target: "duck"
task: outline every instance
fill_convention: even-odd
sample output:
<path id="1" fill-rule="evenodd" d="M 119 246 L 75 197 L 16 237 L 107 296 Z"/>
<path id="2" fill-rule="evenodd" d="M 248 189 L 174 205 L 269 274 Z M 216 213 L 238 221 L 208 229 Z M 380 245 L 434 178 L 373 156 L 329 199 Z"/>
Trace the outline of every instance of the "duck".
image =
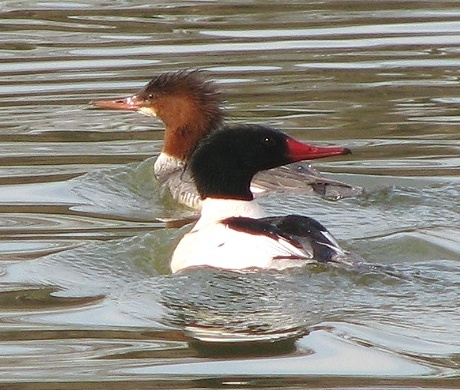
<path id="1" fill-rule="evenodd" d="M 229 270 L 264 269 L 283 270 L 295 267 L 303 267 L 308 264 L 327 264 L 351 266 L 362 258 L 340 247 L 336 239 L 321 223 L 310 217 L 300 215 L 268 216 L 255 198 L 251 190 L 251 181 L 258 172 L 300 161 L 349 154 L 350 149 L 334 146 L 317 146 L 301 142 L 275 129 L 260 125 L 239 125 L 221 129 L 210 134 L 199 144 L 189 160 L 189 168 L 202 204 L 200 217 L 188 233 L 181 238 L 173 253 L 170 264 L 172 272 L 176 273 L 187 269 L 205 266 Z"/>
<path id="2" fill-rule="evenodd" d="M 165 124 L 164 145 L 154 164 L 154 173 L 159 183 L 167 188 L 174 199 L 180 203 L 197 210 L 201 210 L 201 200 L 187 166 L 188 160 L 202 139 L 224 125 L 225 116 L 222 97 L 214 82 L 204 78 L 202 70 L 180 70 L 161 74 L 153 78 L 139 91 L 132 96 L 116 99 L 99 99 L 91 102 L 94 107 L 106 109 L 135 111 L 147 116 L 158 118 Z M 292 164 L 256 174 L 251 187 L 254 194 L 261 196 L 273 191 L 282 192 L 297 192 L 316 195 L 336 199 L 360 195 L 363 190 L 359 187 L 328 179 L 307 164 Z"/>

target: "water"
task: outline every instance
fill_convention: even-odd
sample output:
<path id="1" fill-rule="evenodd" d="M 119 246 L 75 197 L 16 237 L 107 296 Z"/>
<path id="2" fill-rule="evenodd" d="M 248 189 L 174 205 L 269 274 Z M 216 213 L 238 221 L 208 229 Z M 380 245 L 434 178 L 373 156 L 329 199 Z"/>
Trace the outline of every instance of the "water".
<path id="1" fill-rule="evenodd" d="M 460 341 L 460 177 L 459 96 L 460 7 L 456 1 L 410 2 L 325 1 L 321 2 L 188 2 L 89 1 L 0 2 L 0 149 L 0 330 L 0 386 L 10 389 L 191 388 L 459 388 Z M 137 114 L 96 110 L 87 103 L 93 99 L 129 95 L 162 71 L 203 68 L 224 92 L 229 121 L 271 124 L 301 139 L 337 143 L 351 148 L 354 155 L 316 162 L 314 166 L 332 177 L 367 188 L 362 198 L 332 201 L 295 194 L 271 195 L 262 202 L 271 213 L 303 213 L 321 220 L 345 246 L 367 258 L 374 268 L 349 271 L 317 268 L 284 274 L 251 272 L 244 274 L 203 270 L 170 276 L 168 258 L 194 213 L 174 203 L 152 180 L 152 164 L 162 145 L 162 124 Z"/>

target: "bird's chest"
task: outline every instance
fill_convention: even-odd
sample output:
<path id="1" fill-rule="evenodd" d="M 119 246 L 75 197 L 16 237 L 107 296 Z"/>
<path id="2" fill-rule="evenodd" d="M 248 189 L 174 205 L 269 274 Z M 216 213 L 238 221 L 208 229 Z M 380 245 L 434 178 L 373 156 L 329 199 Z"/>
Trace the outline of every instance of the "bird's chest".
<path id="1" fill-rule="evenodd" d="M 298 257 L 305 257 L 305 254 L 285 241 L 258 234 L 251 234 L 231 229 L 223 223 L 216 223 L 201 227 L 186 234 L 178 245 L 172 257 L 171 267 L 174 273 L 184 268 L 199 266 L 209 266 L 228 269 L 261 268 L 270 268 L 281 269 L 289 267 L 289 258 L 296 257 L 296 264 L 301 265 Z"/>

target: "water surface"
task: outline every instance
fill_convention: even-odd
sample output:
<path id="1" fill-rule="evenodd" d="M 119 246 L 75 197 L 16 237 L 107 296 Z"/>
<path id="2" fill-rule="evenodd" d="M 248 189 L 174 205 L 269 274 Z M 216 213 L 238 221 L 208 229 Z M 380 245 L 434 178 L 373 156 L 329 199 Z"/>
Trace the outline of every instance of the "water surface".
<path id="1" fill-rule="evenodd" d="M 460 143 L 459 130 L 460 9 L 458 2 L 348 1 L 337 2 L 257 1 L 249 3 L 205 1 L 176 2 L 89 1 L 0 2 L 0 270 L 0 383 L 10 389 L 183 388 L 459 388 L 460 340 Z M 250 272 L 242 274 L 202 270 L 171 276 L 167 262 L 176 242 L 189 227 L 182 224 L 194 213 L 174 203 L 153 180 L 152 165 L 162 146 L 163 124 L 137 114 L 96 110 L 89 105 L 91 99 L 129 95 L 161 72 L 182 69 L 204 68 L 224 93 L 229 122 L 267 123 L 303 140 L 341 144 L 352 149 L 354 155 L 315 162 L 315 166 L 328 176 L 366 188 L 363 197 L 334 201 L 297 194 L 273 194 L 262 201 L 271 214 L 303 213 L 319 219 L 348 248 L 364 256 L 374 267 L 360 270 L 310 269 L 283 274 Z M 197 340 L 217 343 L 218 348 L 205 348 Z"/>

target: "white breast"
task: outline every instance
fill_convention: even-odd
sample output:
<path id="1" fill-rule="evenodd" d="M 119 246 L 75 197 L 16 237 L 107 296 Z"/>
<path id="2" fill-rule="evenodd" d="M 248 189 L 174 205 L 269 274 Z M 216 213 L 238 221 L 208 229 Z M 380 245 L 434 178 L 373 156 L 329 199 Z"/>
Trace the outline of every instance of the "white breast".
<path id="1" fill-rule="evenodd" d="M 184 161 L 163 152 L 162 151 L 157 158 L 154 164 L 154 173 L 158 180 L 162 183 L 168 179 L 170 175 L 183 171 L 185 165 Z"/>
<path id="2" fill-rule="evenodd" d="M 274 239 L 265 235 L 255 235 L 231 229 L 222 223 L 212 223 L 198 229 L 194 229 L 183 237 L 172 256 L 171 267 L 172 271 L 176 272 L 184 268 L 196 266 L 210 266 L 235 270 L 253 267 L 276 269 L 283 269 L 295 266 L 302 266 L 311 261 L 311 254 L 305 253 L 284 239 Z"/>
<path id="3" fill-rule="evenodd" d="M 254 201 L 206 198 L 202 203 L 202 210 L 201 217 L 189 233 L 184 236 L 174 251 L 171 262 L 171 268 L 174 273 L 185 268 L 196 266 L 210 266 L 235 270 L 253 267 L 276 269 L 283 269 L 295 266 L 302 266 L 311 261 L 312 254 L 299 249 L 283 238 L 276 239 L 262 234 L 253 234 L 232 229 L 220 221 L 230 217 L 262 218 L 266 216 L 264 210 Z"/>

